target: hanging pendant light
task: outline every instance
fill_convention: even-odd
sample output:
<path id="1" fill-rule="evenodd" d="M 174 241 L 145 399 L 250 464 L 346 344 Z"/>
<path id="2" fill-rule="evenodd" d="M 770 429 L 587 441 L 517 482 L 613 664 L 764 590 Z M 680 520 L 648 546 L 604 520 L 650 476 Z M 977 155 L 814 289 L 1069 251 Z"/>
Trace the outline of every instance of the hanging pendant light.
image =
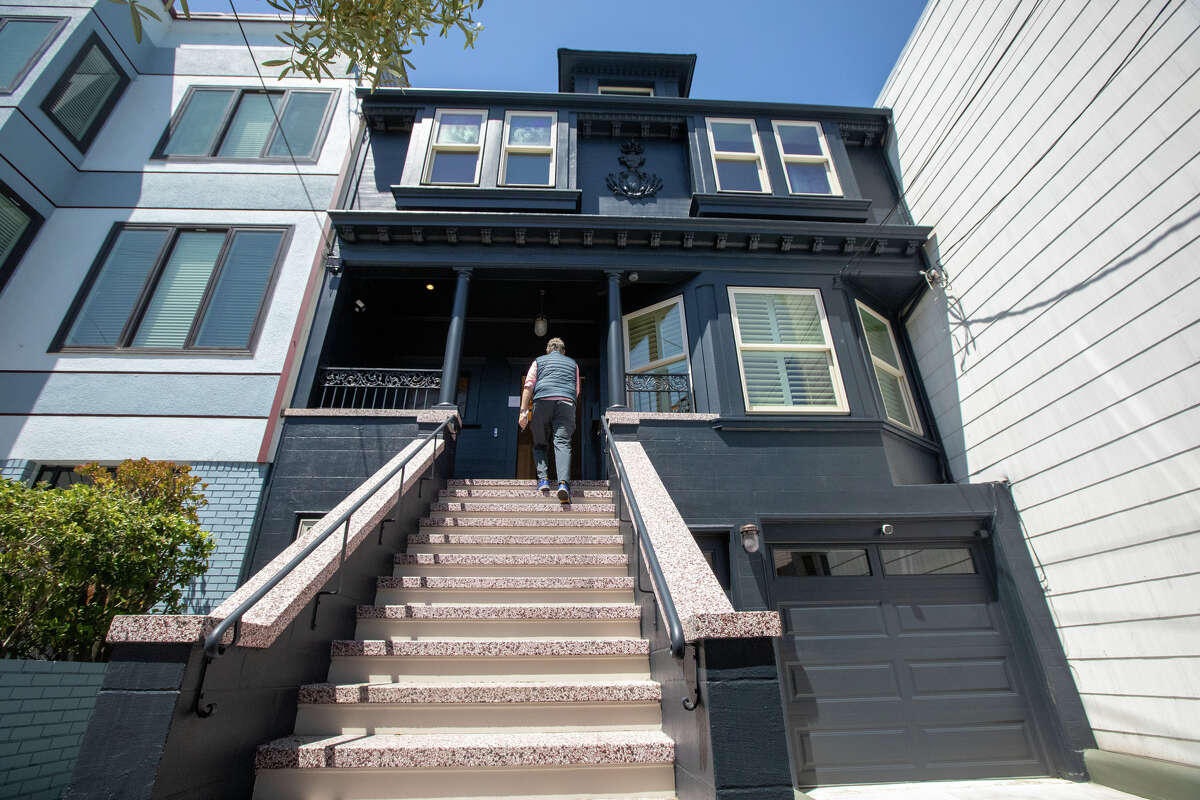
<path id="1" fill-rule="evenodd" d="M 536 336 L 541 337 L 545 336 L 548 331 L 549 323 L 547 318 L 544 313 L 544 300 L 545 290 L 541 288 L 540 292 L 539 313 L 535 318 L 534 323 L 534 332 Z"/>

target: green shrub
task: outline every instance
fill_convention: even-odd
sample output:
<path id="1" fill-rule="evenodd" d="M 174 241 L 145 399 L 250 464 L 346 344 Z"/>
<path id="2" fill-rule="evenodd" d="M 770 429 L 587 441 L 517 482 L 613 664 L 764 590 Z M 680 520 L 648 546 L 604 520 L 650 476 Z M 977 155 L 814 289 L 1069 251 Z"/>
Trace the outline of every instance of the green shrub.
<path id="1" fill-rule="evenodd" d="M 215 543 L 200 527 L 197 511 L 204 506 L 203 485 L 185 466 L 143 459 L 124 461 L 114 473 L 92 464 L 77 469 L 91 480 L 60 491 L 0 480 L 0 654 L 13 657 L 100 661 L 106 656 L 104 638 L 114 615 L 144 613 L 160 603 L 165 613 L 180 613 L 185 583 L 204 573 Z"/>

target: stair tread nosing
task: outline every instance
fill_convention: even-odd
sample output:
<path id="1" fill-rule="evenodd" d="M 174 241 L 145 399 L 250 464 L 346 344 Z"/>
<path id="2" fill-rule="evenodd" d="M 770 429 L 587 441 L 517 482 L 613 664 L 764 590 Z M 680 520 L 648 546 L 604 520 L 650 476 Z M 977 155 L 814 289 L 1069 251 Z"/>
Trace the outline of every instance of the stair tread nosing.
<path id="1" fill-rule="evenodd" d="M 477 487 L 471 488 L 461 487 L 459 488 L 444 489 L 439 492 L 439 499 L 454 498 L 521 499 L 523 500 L 539 499 L 549 504 L 558 502 L 556 495 L 548 492 L 544 493 L 532 488 L 521 488 L 515 487 L 505 488 L 495 487 L 485 488 Z M 578 501 L 582 498 L 611 501 L 613 494 L 610 489 L 585 489 L 572 486 L 571 492 L 573 501 Z"/>
<path id="2" fill-rule="evenodd" d="M 503 487 L 507 486 L 536 489 L 538 483 L 537 479 L 526 479 L 508 478 L 490 479 L 468 478 L 466 479 L 449 479 L 446 484 L 447 488 L 472 487 Z M 609 489 L 609 482 L 605 480 L 573 480 L 568 483 L 573 488 Z M 557 482 L 553 482 L 556 487 Z"/>
<path id="3" fill-rule="evenodd" d="M 334 640 L 331 644 L 332 657 L 348 656 L 476 657 L 631 656 L 649 655 L 649 640 L 624 637 L 599 638 L 481 639 L 435 639 L 408 640 L 400 639 L 376 640 Z"/>
<path id="4" fill-rule="evenodd" d="M 425 553 L 399 553 L 394 556 L 394 564 L 405 566 L 430 566 L 434 565 L 457 566 L 623 566 L 628 563 L 628 556 L 624 554 L 597 553 Z"/>
<path id="5" fill-rule="evenodd" d="M 342 684 L 320 683 L 300 687 L 299 702 L 305 704 L 480 704 L 635 702 L 661 701 L 661 684 L 651 680 L 543 681 L 512 681 L 497 677 L 477 681 L 442 679 L 438 681 Z"/>
<path id="6" fill-rule="evenodd" d="M 674 742 L 661 731 L 632 730 L 575 732 L 535 733 L 380 734 L 374 735 L 292 736 L 279 739 L 260 747 L 256 756 L 256 766 L 261 769 L 304 768 L 431 768 L 541 766 L 579 766 L 613 764 L 664 764 L 674 760 Z"/>
<path id="7" fill-rule="evenodd" d="M 470 620 L 591 620 L 640 619 L 640 606 L 633 603 L 530 603 L 474 604 L 460 603 L 432 605 L 407 603 L 391 605 L 360 605 L 357 609 L 357 619 L 405 620 L 410 619 Z"/>
<path id="8" fill-rule="evenodd" d="M 390 577 L 385 576 L 377 579 L 377 589 L 497 589 L 553 590 L 562 589 L 630 590 L 634 587 L 634 578 L 627 576 L 567 577 L 550 576 L 508 577 L 474 576 L 412 576 Z"/>
<path id="9" fill-rule="evenodd" d="M 477 500 L 475 501 L 443 501 L 431 503 L 429 508 L 430 512 L 467 512 L 528 513 L 538 515 L 568 515 L 572 513 L 615 513 L 615 505 L 611 503 L 592 502 L 552 503 L 525 502 L 520 500 L 511 500 L 506 502 Z"/>
<path id="10" fill-rule="evenodd" d="M 419 525 L 421 529 L 428 528 L 587 528 L 608 529 L 620 527 L 620 521 L 615 518 L 597 517 L 567 517 L 558 512 L 552 512 L 536 517 L 464 517 L 454 516 L 439 518 L 426 517 L 421 519 Z"/>
<path id="11" fill-rule="evenodd" d="M 623 544 L 623 537 L 618 534 L 559 534 L 507 533 L 493 534 L 421 533 L 408 535 L 408 544 L 462 544 L 495 545 L 617 545 Z"/>

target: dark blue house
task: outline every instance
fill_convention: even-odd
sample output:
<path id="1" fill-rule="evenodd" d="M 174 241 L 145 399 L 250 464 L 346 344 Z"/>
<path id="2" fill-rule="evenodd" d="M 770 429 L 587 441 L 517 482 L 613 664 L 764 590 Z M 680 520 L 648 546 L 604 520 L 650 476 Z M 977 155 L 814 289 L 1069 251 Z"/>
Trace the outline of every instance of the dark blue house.
<path id="1" fill-rule="evenodd" d="M 247 575 L 261 569 L 288 547 L 308 519 L 320 517 L 424 428 L 401 410 L 455 407 L 462 426 L 445 466 L 468 494 L 480 479 L 533 478 L 528 439 L 515 424 L 522 377 L 550 335 L 562 337 L 583 371 L 571 474 L 580 481 L 613 479 L 605 419 L 616 441 L 639 444 L 735 610 L 780 612 L 783 636 L 699 640 L 682 659 L 669 657 L 668 624 L 648 593 L 640 593 L 653 679 L 663 684 L 662 729 L 674 742 L 674 791 L 681 797 L 782 798 L 816 785 L 1038 775 L 1083 776 L 1080 752 L 1092 739 L 1005 485 L 952 483 L 902 321 L 928 286 L 922 248 L 930 230 L 911 223 L 888 155 L 894 134 L 889 110 L 690 99 L 695 56 L 560 50 L 557 93 L 389 88 L 360 92 L 365 119 L 331 220 L 336 240 L 327 263 Z"/>

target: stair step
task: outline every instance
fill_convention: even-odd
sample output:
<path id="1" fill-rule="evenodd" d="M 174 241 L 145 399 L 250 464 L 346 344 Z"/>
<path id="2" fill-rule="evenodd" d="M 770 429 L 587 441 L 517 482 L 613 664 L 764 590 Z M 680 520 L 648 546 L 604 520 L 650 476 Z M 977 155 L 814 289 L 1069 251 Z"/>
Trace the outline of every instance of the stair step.
<path id="1" fill-rule="evenodd" d="M 464 518 L 478 517 L 503 518 L 518 518 L 533 515 L 544 515 L 567 519 L 614 518 L 615 506 L 610 503 L 573 503 L 569 504 L 528 502 L 467 502 L 448 501 L 431 503 L 429 518 L 438 519 L 451 517 Z"/>
<path id="2" fill-rule="evenodd" d="M 419 523 L 419 530 L 456 528 L 499 530 L 523 532 L 543 530 L 547 531 L 564 529 L 581 530 L 612 530 L 620 527 L 620 521 L 612 517 L 592 517 L 550 513 L 537 517 L 510 517 L 494 516 L 474 517 L 458 515 L 422 518 Z"/>
<path id="3" fill-rule="evenodd" d="M 555 553 L 494 552 L 490 553 L 405 553 L 395 563 L 392 574 L 397 577 L 436 576 L 481 577 L 624 577 L 627 573 L 627 557 L 622 553 Z M 451 560 L 462 555 L 462 560 Z"/>
<path id="4" fill-rule="evenodd" d="M 621 575 L 607 575 L 578 577 L 557 575 L 523 576 L 409 575 L 377 578 L 376 603 L 382 605 L 413 602 L 426 603 L 434 602 L 471 604 L 480 602 L 525 603 L 554 603 L 621 602 L 632 598 L 633 578 Z"/>
<path id="5" fill-rule="evenodd" d="M 661 689 L 654 681 L 498 681 L 437 679 L 437 683 L 412 681 L 383 684 L 315 684 L 301 688 L 295 735 L 479 732 L 498 729 L 500 733 L 602 730 L 661 730 Z"/>
<path id="6" fill-rule="evenodd" d="M 407 552 L 412 553 L 454 553 L 479 552 L 481 547 L 485 547 L 521 553 L 541 552 L 546 553 L 569 551 L 585 548 L 593 552 L 618 554 L 623 552 L 623 537 L 616 534 L 593 534 L 563 533 L 545 534 L 492 532 L 494 533 L 421 533 L 408 535 Z"/>
<path id="7" fill-rule="evenodd" d="M 639 680 L 649 679 L 649 645 L 646 640 L 629 636 L 583 638 L 574 636 L 553 638 L 462 639 L 436 638 L 413 640 L 394 639 L 376 640 L 335 640 L 331 646 L 331 663 L 328 679 L 330 683 L 382 683 L 405 680 L 412 676 L 482 676 L 529 680 L 554 676 L 560 680 L 578 679 Z"/>
<path id="8" fill-rule="evenodd" d="M 259 747 L 256 756 L 255 800 L 304 797 L 308 800 L 381 800 L 388 798 L 463 800 L 470 798 L 544 798 L 548 800 L 618 800 L 663 800 L 674 797 L 674 744 L 663 732 L 639 730 L 535 733 L 382 734 L 378 735 L 290 736 Z"/>
<path id="9" fill-rule="evenodd" d="M 356 636 L 361 639 L 426 638 L 473 639 L 479 637 L 559 637 L 583 634 L 589 636 L 637 636 L 640 632 L 640 607 L 632 602 L 618 603 L 572 602 L 410 603 L 390 605 L 358 606 Z"/>
<path id="10" fill-rule="evenodd" d="M 448 479 L 446 486 L 451 489 L 456 488 L 504 487 L 536 489 L 538 483 L 537 479 L 504 479 Z M 609 489 L 609 482 L 605 480 L 573 480 L 568 483 L 572 489 Z"/>
<path id="11" fill-rule="evenodd" d="M 494 500 L 516 500 L 549 504 L 560 503 L 553 493 L 543 493 L 533 488 L 498 488 L 462 487 L 441 490 L 438 495 L 440 500 L 460 498 L 470 498 Z M 573 502 L 611 500 L 613 493 L 608 489 L 585 489 L 572 485 L 571 492 Z"/>
<path id="12" fill-rule="evenodd" d="M 426 735 L 344 735 L 321 737 L 285 737 L 259 747 L 255 763 L 258 769 L 301 768 L 426 768 L 449 767 L 564 766 L 612 764 L 659 764 L 673 762 L 675 743 L 661 731 L 603 731 L 599 732 L 440 734 Z"/>
<path id="13" fill-rule="evenodd" d="M 609 680 L 581 681 L 547 680 L 537 681 L 471 680 L 467 681 L 438 678 L 431 680 L 409 680 L 400 682 L 344 684 L 319 683 L 302 686 L 299 695 L 300 704 L 503 704 L 526 703 L 624 703 L 662 700 L 661 686 L 656 681 L 642 680 L 613 681 Z"/>

